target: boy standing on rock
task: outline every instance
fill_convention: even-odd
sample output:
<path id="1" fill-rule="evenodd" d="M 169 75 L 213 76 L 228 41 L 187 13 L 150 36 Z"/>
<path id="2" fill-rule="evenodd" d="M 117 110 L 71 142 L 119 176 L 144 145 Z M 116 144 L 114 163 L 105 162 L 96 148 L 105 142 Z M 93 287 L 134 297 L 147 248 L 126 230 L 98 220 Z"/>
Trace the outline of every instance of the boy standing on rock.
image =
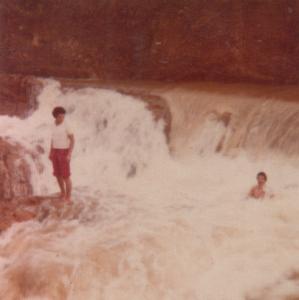
<path id="1" fill-rule="evenodd" d="M 49 158 L 52 162 L 53 166 L 53 174 L 57 179 L 60 188 L 61 194 L 61 198 L 70 203 L 71 199 L 72 184 L 70 176 L 70 162 L 72 153 L 74 146 L 74 135 L 68 125 L 64 120 L 66 112 L 63 107 L 55 107 L 52 112 L 52 114 L 55 120 L 52 130 L 51 143 L 51 148 Z"/>

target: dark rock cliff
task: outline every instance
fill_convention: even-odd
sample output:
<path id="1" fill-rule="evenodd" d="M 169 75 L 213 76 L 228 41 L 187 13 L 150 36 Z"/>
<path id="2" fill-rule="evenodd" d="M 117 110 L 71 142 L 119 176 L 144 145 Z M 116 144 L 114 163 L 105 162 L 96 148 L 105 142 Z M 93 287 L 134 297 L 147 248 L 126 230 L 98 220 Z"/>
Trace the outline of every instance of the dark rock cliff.
<path id="1" fill-rule="evenodd" d="M 104 80 L 127 79 L 158 80 L 197 80 L 240 81 L 266 83 L 299 83 L 299 0 L 253 0 L 249 1 L 237 0 L 151 0 L 147 1 L 137 0 L 109 0 L 35 1 L 2 0 L 0 5 L 1 29 L 0 41 L 1 53 L 1 71 L 5 73 L 76 78 L 98 78 Z"/>

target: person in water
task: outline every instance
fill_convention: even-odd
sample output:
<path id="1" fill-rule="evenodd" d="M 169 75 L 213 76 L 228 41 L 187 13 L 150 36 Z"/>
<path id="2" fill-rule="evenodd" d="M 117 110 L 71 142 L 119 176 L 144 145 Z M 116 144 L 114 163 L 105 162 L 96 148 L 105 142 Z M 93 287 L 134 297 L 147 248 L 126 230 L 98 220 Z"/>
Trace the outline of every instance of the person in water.
<path id="1" fill-rule="evenodd" d="M 70 165 L 71 157 L 74 146 L 75 141 L 73 132 L 65 121 L 65 116 L 66 112 L 63 107 L 55 107 L 52 112 L 52 114 L 55 120 L 52 130 L 51 143 L 51 148 L 49 158 L 52 162 L 53 168 L 53 174 L 57 179 L 60 188 L 61 194 L 61 198 L 69 202 L 71 201 L 72 184 L 70 174 Z"/>
<path id="2" fill-rule="evenodd" d="M 250 190 L 249 195 L 251 197 L 252 197 L 256 199 L 261 199 L 265 198 L 265 196 L 273 197 L 273 194 L 267 190 L 266 185 L 267 180 L 267 176 L 265 172 L 259 172 L 256 177 L 257 181 L 257 185 L 256 185 Z"/>

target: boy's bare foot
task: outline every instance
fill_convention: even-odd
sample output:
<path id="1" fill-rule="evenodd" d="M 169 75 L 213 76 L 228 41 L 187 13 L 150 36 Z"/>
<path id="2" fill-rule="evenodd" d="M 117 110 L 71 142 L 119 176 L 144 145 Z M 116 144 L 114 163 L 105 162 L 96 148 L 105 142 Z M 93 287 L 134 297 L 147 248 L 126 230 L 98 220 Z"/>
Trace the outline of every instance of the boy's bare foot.
<path id="1" fill-rule="evenodd" d="M 55 199 L 60 200 L 65 200 L 66 196 L 65 193 L 58 192 L 54 194 L 51 196 Z"/>
<path id="2" fill-rule="evenodd" d="M 66 196 L 64 199 L 66 203 L 71 204 L 72 202 L 72 201 L 70 196 Z"/>
<path id="3" fill-rule="evenodd" d="M 66 197 L 67 196 L 63 193 L 60 193 L 60 194 L 59 198 L 64 201 Z"/>

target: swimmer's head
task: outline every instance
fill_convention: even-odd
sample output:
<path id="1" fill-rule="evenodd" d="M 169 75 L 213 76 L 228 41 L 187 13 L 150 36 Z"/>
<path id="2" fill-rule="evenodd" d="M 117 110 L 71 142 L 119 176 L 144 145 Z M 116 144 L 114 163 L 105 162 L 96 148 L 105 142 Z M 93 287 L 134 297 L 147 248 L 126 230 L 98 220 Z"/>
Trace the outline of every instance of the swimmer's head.
<path id="1" fill-rule="evenodd" d="M 267 179 L 267 176 L 265 172 L 260 172 L 257 174 L 257 178 L 256 176 L 258 184 L 262 185 L 266 183 Z"/>

